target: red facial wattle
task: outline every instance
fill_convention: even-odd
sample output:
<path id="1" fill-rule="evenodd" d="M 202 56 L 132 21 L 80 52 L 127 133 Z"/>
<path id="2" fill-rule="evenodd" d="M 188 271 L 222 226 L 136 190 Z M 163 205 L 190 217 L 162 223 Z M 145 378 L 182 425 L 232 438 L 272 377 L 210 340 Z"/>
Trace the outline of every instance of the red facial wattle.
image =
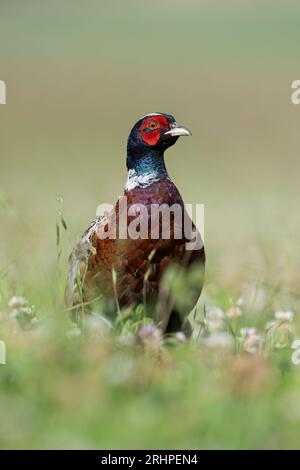
<path id="1" fill-rule="evenodd" d="M 158 116 L 151 116 L 146 118 L 139 129 L 141 133 L 141 136 L 144 142 L 151 146 L 155 146 L 158 142 L 161 136 L 162 131 L 166 132 L 169 128 L 169 124 L 167 120 L 164 116 L 156 115 Z M 151 127 L 152 124 L 153 130 Z"/>
<path id="2" fill-rule="evenodd" d="M 157 144 L 160 138 L 160 133 L 159 129 L 154 130 L 149 132 L 142 131 L 142 138 L 146 144 L 153 146 Z"/>

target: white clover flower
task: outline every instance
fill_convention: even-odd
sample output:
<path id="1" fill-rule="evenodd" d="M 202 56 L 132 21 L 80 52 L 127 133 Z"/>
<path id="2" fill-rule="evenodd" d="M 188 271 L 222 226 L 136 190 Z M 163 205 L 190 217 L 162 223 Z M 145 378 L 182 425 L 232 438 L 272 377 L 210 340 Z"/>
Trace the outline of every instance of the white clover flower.
<path id="1" fill-rule="evenodd" d="M 138 334 L 142 341 L 145 347 L 150 350 L 157 351 L 163 346 L 163 339 L 162 335 L 161 330 L 157 328 L 154 324 L 146 324 L 141 327 Z"/>
<path id="2" fill-rule="evenodd" d="M 213 349 L 217 349 L 217 348 L 230 350 L 234 347 L 234 342 L 233 337 L 229 334 L 225 332 L 216 332 L 214 333 L 213 333 L 208 337 L 203 340 L 203 344 L 207 347 Z"/>
<path id="3" fill-rule="evenodd" d="M 10 300 L 8 304 L 11 308 L 16 309 L 18 309 L 27 307 L 29 303 L 27 299 L 21 296 L 13 296 Z"/>
<path id="4" fill-rule="evenodd" d="M 262 341 L 262 335 L 259 333 L 257 333 L 256 328 L 252 327 L 247 327 L 249 328 L 242 328 L 240 331 L 241 335 L 243 339 L 243 346 L 245 351 L 251 354 L 255 354 L 261 345 Z"/>
<path id="5" fill-rule="evenodd" d="M 33 314 L 33 308 L 31 307 L 22 307 L 18 309 L 19 314 L 20 313 L 24 313 L 22 314 L 30 316 Z"/>
<path id="6" fill-rule="evenodd" d="M 221 330 L 224 328 L 225 324 L 224 320 L 225 316 L 224 311 L 217 307 L 212 307 L 208 310 L 206 318 L 206 325 L 210 331 L 216 331 Z"/>
<path id="7" fill-rule="evenodd" d="M 240 307 L 237 305 L 232 305 L 228 310 L 226 313 L 226 316 L 231 319 L 240 317 L 242 314 Z"/>
<path id="8" fill-rule="evenodd" d="M 278 311 L 276 312 L 275 313 L 275 319 L 281 321 L 283 321 L 292 322 L 294 318 L 294 313 L 291 311 Z"/>
<path id="9" fill-rule="evenodd" d="M 232 319 L 240 317 L 242 315 L 242 311 L 240 307 L 244 304 L 244 298 L 240 296 L 235 302 L 231 299 L 233 298 L 229 298 L 229 302 L 231 305 L 227 311 L 226 314 L 227 318 Z"/>
<path id="10" fill-rule="evenodd" d="M 257 333 L 255 333 L 245 338 L 244 345 L 244 350 L 249 353 L 251 354 L 255 354 L 259 348 L 261 344 L 262 340 L 262 335 Z"/>
<path id="11" fill-rule="evenodd" d="M 246 328 L 241 328 L 240 331 L 242 337 L 244 338 L 248 336 L 250 336 L 256 334 L 256 328 L 252 327 L 244 327 Z"/>
<path id="12" fill-rule="evenodd" d="M 181 343 L 185 343 L 187 340 L 185 333 L 184 333 L 180 331 L 181 332 L 177 332 L 175 336 L 177 340 Z"/>
<path id="13" fill-rule="evenodd" d="M 156 338 L 161 336 L 161 331 L 153 324 L 146 324 L 141 327 L 139 331 L 139 336 L 143 338 L 152 337 L 156 337 Z"/>
<path id="14" fill-rule="evenodd" d="M 11 318 L 17 318 L 15 319 L 25 318 L 23 319 L 27 318 L 27 322 L 28 321 L 32 320 L 35 316 L 35 313 L 34 306 L 31 307 L 29 306 L 25 307 L 22 307 L 14 308 L 10 314 Z"/>

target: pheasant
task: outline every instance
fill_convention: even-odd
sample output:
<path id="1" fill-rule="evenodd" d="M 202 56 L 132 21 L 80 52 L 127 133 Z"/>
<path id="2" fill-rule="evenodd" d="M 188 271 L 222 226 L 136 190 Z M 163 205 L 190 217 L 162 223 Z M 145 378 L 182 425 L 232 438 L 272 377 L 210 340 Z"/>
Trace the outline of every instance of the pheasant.
<path id="1" fill-rule="evenodd" d="M 204 273 L 205 253 L 201 237 L 186 211 L 181 195 L 167 172 L 164 159 L 164 151 L 176 143 L 179 137 L 191 135 L 190 131 L 176 122 L 173 116 L 162 113 L 151 113 L 138 120 L 129 134 L 127 148 L 127 162 L 128 175 L 123 197 L 119 199 L 111 211 L 93 221 L 73 251 L 70 257 L 70 266 L 66 290 L 66 303 L 73 313 L 73 318 L 78 319 L 83 306 L 90 307 L 99 298 L 105 299 L 105 310 L 111 316 L 119 309 L 142 304 L 147 305 L 155 321 L 164 333 L 175 332 L 180 330 L 190 333 L 191 329 L 186 317 L 196 304 L 202 290 Z M 169 210 L 169 223 L 167 237 L 164 231 L 161 208 L 175 208 L 182 210 L 179 216 L 175 216 L 175 211 Z M 181 296 L 175 280 L 185 274 L 185 288 Z M 195 235 L 200 242 L 189 250 L 186 245 Z M 188 233 L 183 229 L 183 225 L 190 227 Z M 157 217 L 152 216 L 154 206 Z M 173 271 L 168 278 L 167 273 Z"/>

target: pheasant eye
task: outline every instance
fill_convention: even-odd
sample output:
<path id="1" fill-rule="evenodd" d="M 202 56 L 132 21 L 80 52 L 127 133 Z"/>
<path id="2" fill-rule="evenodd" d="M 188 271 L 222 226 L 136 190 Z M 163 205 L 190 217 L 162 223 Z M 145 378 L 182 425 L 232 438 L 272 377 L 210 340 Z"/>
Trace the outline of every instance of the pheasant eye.
<path id="1" fill-rule="evenodd" d="M 148 120 L 147 127 L 152 130 L 153 130 L 157 128 L 158 128 L 158 123 L 156 121 L 152 120 L 150 120 L 149 122 Z"/>

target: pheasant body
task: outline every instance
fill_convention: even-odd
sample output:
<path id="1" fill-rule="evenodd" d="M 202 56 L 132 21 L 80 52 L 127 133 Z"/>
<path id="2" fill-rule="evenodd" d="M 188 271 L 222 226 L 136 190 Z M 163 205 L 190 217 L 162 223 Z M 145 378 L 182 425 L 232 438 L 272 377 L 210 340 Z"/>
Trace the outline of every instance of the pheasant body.
<path id="1" fill-rule="evenodd" d="M 158 113 L 144 117 L 135 125 L 129 137 L 127 154 L 128 178 L 124 195 L 127 204 L 123 205 L 123 198 L 118 200 L 113 211 L 93 222 L 71 254 L 71 265 L 66 293 L 67 305 L 72 306 L 82 302 L 89 303 L 100 296 L 118 301 L 120 307 L 135 306 L 146 301 L 152 307 L 154 312 L 162 291 L 161 286 L 162 279 L 169 266 L 175 263 L 181 268 L 187 270 L 194 266 L 198 266 L 203 274 L 205 260 L 204 247 L 200 246 L 193 250 L 187 250 L 187 244 L 192 236 L 183 232 L 184 223 L 188 218 L 180 193 L 170 178 L 165 167 L 163 150 L 177 141 L 176 129 L 187 129 L 178 126 L 173 117 Z M 190 312 L 177 312 L 169 299 L 164 298 L 164 307 L 160 306 L 160 312 L 156 308 L 155 318 L 162 330 L 180 329 L 183 317 Z M 178 220 L 170 210 L 170 221 L 168 238 L 164 238 L 162 217 L 153 218 L 153 204 L 156 208 L 178 206 L 181 210 Z M 153 143 L 157 137 L 152 137 L 143 142 L 140 135 L 145 124 L 149 130 L 149 120 L 159 126 L 159 135 L 162 135 L 162 142 Z M 120 236 L 121 223 L 125 221 L 126 236 Z M 174 134 L 165 139 L 163 135 L 174 128 Z M 203 280 L 199 284 L 196 294 L 199 298 Z M 78 271 L 82 280 L 81 289 L 78 288 Z M 196 231 L 195 227 L 189 218 L 191 230 Z M 191 310 L 197 299 L 191 298 Z M 147 228 L 146 233 L 139 231 L 142 226 Z M 134 224 L 135 231 L 132 237 L 131 224 Z M 156 126 L 152 132 L 158 131 Z M 160 119 L 155 122 L 155 116 Z"/>

